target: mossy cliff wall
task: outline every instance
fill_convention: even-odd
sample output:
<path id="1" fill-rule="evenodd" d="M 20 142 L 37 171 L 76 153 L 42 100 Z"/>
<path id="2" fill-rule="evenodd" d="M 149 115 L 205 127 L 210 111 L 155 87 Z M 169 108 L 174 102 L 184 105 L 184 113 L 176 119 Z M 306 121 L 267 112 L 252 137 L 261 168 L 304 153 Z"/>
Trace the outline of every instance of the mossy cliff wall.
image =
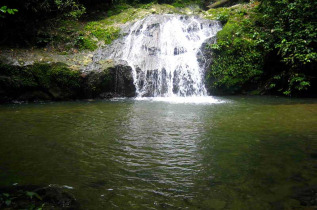
<path id="1" fill-rule="evenodd" d="M 60 63 L 54 63 L 50 64 L 44 63 L 35 63 L 37 64 L 26 66 L 14 66 L 6 64 L 0 64 L 0 102 L 7 102 L 15 100 L 24 101 L 49 100 L 65 100 L 91 98 L 126 97 L 124 96 L 132 97 L 135 95 L 135 91 L 130 67 L 120 64 L 108 68 L 100 71 L 93 71 L 86 74 L 75 70 L 71 70 L 66 64 Z"/>

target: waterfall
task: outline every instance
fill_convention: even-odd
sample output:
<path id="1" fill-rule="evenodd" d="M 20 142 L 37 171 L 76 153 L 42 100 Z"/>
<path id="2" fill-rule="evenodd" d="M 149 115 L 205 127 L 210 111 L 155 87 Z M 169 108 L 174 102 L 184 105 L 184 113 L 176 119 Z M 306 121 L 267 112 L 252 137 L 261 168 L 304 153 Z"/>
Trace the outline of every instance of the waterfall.
<path id="1" fill-rule="evenodd" d="M 133 76 L 137 94 L 138 97 L 161 97 L 184 96 L 206 96 L 207 92 L 204 83 L 204 73 L 205 69 L 200 64 L 197 55 L 201 50 L 202 44 L 207 40 L 215 36 L 217 32 L 222 29 L 220 23 L 216 21 L 207 20 L 192 16 L 176 15 L 151 15 L 136 22 L 131 26 L 127 36 L 124 39 L 122 46 L 112 52 L 108 58 L 126 60 L 133 70 Z"/>

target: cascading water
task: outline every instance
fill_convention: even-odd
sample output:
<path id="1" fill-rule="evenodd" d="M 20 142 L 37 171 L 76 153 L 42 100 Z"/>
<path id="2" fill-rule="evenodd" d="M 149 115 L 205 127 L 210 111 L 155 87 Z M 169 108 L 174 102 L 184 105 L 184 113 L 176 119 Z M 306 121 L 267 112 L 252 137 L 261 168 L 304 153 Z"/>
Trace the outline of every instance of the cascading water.
<path id="1" fill-rule="evenodd" d="M 132 67 L 135 87 L 138 97 L 160 97 L 183 96 L 206 96 L 207 92 L 204 85 L 204 68 L 199 65 L 197 55 L 204 41 L 215 36 L 218 31 L 222 29 L 219 22 L 202 19 L 197 17 L 193 17 L 177 15 L 151 15 L 143 19 L 134 23 L 130 29 L 129 34 L 125 37 L 123 45 L 112 51 L 108 58 L 125 60 Z"/>
<path id="2" fill-rule="evenodd" d="M 151 15 L 134 23 L 128 24 L 122 28 L 123 38 L 117 40 L 112 44 L 99 50 L 94 56 L 92 65 L 88 66 L 86 70 L 96 69 L 100 68 L 100 61 L 105 60 L 112 60 L 122 65 L 131 67 L 137 98 L 147 97 L 164 98 L 178 98 L 207 96 L 207 92 L 204 83 L 204 78 L 205 70 L 208 66 L 210 59 L 210 53 L 205 57 L 205 43 L 212 43 L 215 39 L 215 35 L 221 28 L 221 24 L 217 21 L 208 20 L 193 16 L 165 14 L 166 15 Z"/>

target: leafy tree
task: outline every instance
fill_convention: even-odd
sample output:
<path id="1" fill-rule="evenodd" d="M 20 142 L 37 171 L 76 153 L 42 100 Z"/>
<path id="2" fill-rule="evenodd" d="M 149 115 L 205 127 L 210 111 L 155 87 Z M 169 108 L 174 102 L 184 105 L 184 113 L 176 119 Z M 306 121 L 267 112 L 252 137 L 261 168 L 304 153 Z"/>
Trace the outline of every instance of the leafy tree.
<path id="1" fill-rule="evenodd" d="M 214 61 L 209 74 L 209 85 L 212 92 L 220 91 L 232 94 L 253 90 L 259 88 L 257 92 L 290 95 L 301 95 L 313 92 L 316 83 L 317 43 L 317 1 L 307 0 L 263 0 L 259 7 L 254 7 L 243 11 L 243 6 L 234 10 L 226 9 L 225 10 L 219 9 L 216 11 L 222 11 L 216 17 L 225 24 L 222 31 L 217 34 L 217 44 L 211 46 L 214 50 Z"/>
<path id="2" fill-rule="evenodd" d="M 19 11 L 16 9 L 11 9 L 6 6 L 2 6 L 1 8 L 0 6 L 0 18 L 4 18 L 5 17 L 4 14 L 8 14 L 12 15 L 16 13 L 17 12 Z"/>
<path id="3" fill-rule="evenodd" d="M 316 74 L 313 69 L 316 67 L 317 55 L 316 49 L 317 45 L 317 1 L 311 0 L 263 0 L 259 11 L 264 14 L 262 21 L 265 30 L 262 33 L 263 39 L 267 40 L 263 43 L 265 48 L 270 49 L 274 52 L 281 58 L 281 62 L 285 64 L 286 68 L 284 71 L 276 72 L 270 85 L 273 88 L 277 89 L 287 95 L 299 93 L 308 89 L 312 84 L 312 80 L 316 80 Z M 277 82 L 281 80 L 287 80 L 286 84 L 278 86 Z"/>

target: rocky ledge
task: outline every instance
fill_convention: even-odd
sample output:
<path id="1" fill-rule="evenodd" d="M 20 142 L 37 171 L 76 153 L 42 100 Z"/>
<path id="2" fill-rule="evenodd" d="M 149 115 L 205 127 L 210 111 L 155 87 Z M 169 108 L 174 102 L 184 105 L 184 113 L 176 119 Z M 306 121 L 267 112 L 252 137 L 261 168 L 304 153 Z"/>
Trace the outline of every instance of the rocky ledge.
<path id="1" fill-rule="evenodd" d="M 0 63 L 0 102 L 23 101 L 55 100 L 69 100 L 78 99 L 101 98 L 124 97 L 135 97 L 135 88 L 133 83 L 132 68 L 122 61 L 116 62 L 108 60 L 99 62 L 103 63 L 95 70 L 87 72 L 80 71 L 72 69 L 69 65 L 62 63 L 35 63 L 31 65 L 19 66 Z"/>

